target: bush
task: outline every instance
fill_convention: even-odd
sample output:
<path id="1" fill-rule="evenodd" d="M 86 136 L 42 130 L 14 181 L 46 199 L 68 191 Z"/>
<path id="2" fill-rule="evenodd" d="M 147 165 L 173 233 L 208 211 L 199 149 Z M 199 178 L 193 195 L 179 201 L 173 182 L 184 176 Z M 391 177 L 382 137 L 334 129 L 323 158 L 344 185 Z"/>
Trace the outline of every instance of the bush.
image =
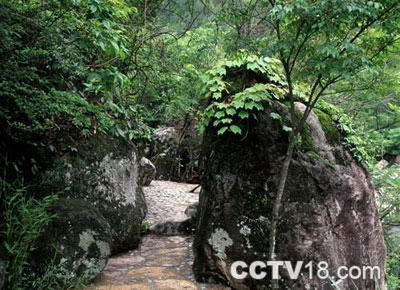
<path id="1" fill-rule="evenodd" d="M 387 278 L 388 288 L 390 290 L 395 290 L 400 289 L 400 237 L 398 234 L 397 237 L 391 236 L 388 237 L 387 242 L 388 252 L 386 269 L 387 273 L 386 280 Z"/>
<path id="2" fill-rule="evenodd" d="M 36 243 L 46 227 L 54 217 L 48 214 L 48 210 L 50 206 L 57 198 L 56 194 L 50 195 L 42 199 L 37 199 L 29 192 L 29 188 L 22 184 L 12 185 L 0 179 L 0 197 L 3 202 L 3 220 L 6 222 L 2 225 L 1 238 L 5 249 L 6 273 L 5 289 L 26 289 L 30 288 L 39 289 L 60 289 L 60 286 L 56 280 L 52 265 L 48 265 L 46 268 L 39 271 L 33 268 L 31 261 L 31 256 L 35 248 Z"/>
<path id="3" fill-rule="evenodd" d="M 372 172 L 375 186 L 378 194 L 377 199 L 378 207 L 385 230 L 386 228 L 385 235 L 386 243 L 388 251 L 386 273 L 386 277 L 388 284 L 388 289 L 394 290 L 396 289 L 400 289 L 400 237 L 398 233 L 397 236 L 389 231 L 395 226 L 400 225 L 400 165 L 395 165 L 393 166 L 381 169 L 376 169 Z"/>

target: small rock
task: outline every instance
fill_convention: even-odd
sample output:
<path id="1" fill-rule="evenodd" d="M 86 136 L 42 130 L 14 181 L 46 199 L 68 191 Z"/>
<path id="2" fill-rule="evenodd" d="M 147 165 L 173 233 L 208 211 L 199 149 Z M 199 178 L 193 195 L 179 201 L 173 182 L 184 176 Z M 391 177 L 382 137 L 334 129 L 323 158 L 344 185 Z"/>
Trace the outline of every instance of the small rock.
<path id="1" fill-rule="evenodd" d="M 389 164 L 389 162 L 384 159 L 380 160 L 375 166 L 375 168 L 380 169 L 387 167 Z"/>
<path id="2" fill-rule="evenodd" d="M 199 204 L 200 203 L 196 202 L 190 205 L 186 208 L 185 213 L 189 218 L 196 218 L 197 216 L 198 206 Z"/>
<path id="3" fill-rule="evenodd" d="M 140 161 L 140 167 L 139 172 L 140 178 L 140 182 L 142 186 L 149 186 L 152 181 L 155 177 L 156 173 L 156 168 L 154 164 L 148 159 L 144 157 L 142 157 Z"/>

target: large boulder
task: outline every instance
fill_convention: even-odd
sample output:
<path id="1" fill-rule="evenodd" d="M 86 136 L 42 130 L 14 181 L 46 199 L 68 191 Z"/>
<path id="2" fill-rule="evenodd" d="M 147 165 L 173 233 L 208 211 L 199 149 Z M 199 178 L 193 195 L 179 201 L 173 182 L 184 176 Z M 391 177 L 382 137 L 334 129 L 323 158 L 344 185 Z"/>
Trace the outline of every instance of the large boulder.
<path id="1" fill-rule="evenodd" d="M 80 142 L 77 147 L 77 152 L 67 153 L 54 162 L 53 168 L 47 172 L 45 179 L 45 188 L 54 192 L 61 192 L 61 197 L 88 201 L 98 209 L 110 226 L 111 230 L 111 250 L 113 254 L 137 247 L 140 241 L 141 225 L 147 211 L 145 200 L 139 180 L 139 161 L 134 145 L 120 140 L 115 140 L 102 136 L 96 136 Z"/>
<path id="2" fill-rule="evenodd" d="M 296 261 L 313 262 L 316 271 L 318 262 L 326 261 L 332 277 L 340 266 L 378 266 L 380 271 L 380 279 L 345 279 L 338 284 L 341 289 L 385 289 L 384 277 L 384 267 L 386 251 L 381 224 L 374 199 L 374 191 L 367 172 L 341 144 L 342 138 L 329 115 L 316 109 L 310 116 L 298 142 L 290 167 L 284 193 L 277 232 L 276 261 Z M 280 171 L 288 145 L 288 133 L 282 129 L 281 122 L 271 117 L 271 113 L 277 113 L 284 117 L 284 123 L 290 125 L 287 106 L 277 101 L 272 101 L 264 104 L 264 110 L 257 113 L 257 119 L 247 120 L 245 137 L 229 133 L 222 136 L 217 134 L 218 129 L 210 126 L 206 129 L 203 144 L 205 167 L 198 215 L 199 221 L 194 243 L 195 260 L 194 270 L 197 280 L 222 282 L 236 289 L 265 289 L 271 281 L 271 273 L 268 269 L 265 279 L 234 279 L 229 270 L 234 261 L 244 261 L 248 265 L 257 260 L 267 262 L 272 209 L 277 190 Z M 310 279 L 309 270 L 303 267 L 298 280 L 291 280 L 286 269 L 280 268 L 279 289 L 334 289 L 329 279 L 319 279 L 316 274 Z M 296 103 L 297 111 L 304 111 L 305 105 Z"/>
<path id="3" fill-rule="evenodd" d="M 0 290 L 4 288 L 3 287 L 5 282 L 5 275 L 6 271 L 5 267 L 5 263 L 4 261 L 0 259 Z"/>
<path id="4" fill-rule="evenodd" d="M 105 267 L 111 252 L 111 246 L 112 240 L 111 229 L 109 224 L 96 207 L 89 202 L 84 200 L 68 199 L 59 199 L 52 207 L 50 212 L 56 217 L 51 224 L 47 227 L 38 244 L 38 248 L 33 255 L 38 272 L 49 267 L 59 280 L 64 283 L 82 281 L 89 281 L 95 278 Z"/>
<path id="5" fill-rule="evenodd" d="M 201 146 L 201 133 L 196 129 L 197 123 L 189 119 L 185 119 L 185 121 L 175 127 L 168 127 L 156 129 L 153 136 L 154 141 L 150 155 L 150 159 L 154 164 L 157 169 L 156 179 L 161 180 L 171 180 L 185 182 L 198 183 L 201 173 L 201 167 L 198 162 Z"/>
<path id="6" fill-rule="evenodd" d="M 167 127 L 154 130 L 153 138 L 154 142 L 152 147 L 151 160 L 157 168 L 156 179 L 159 180 L 168 180 L 172 178 L 175 166 L 178 147 L 179 141 L 179 135 L 177 130 L 173 127 Z"/>

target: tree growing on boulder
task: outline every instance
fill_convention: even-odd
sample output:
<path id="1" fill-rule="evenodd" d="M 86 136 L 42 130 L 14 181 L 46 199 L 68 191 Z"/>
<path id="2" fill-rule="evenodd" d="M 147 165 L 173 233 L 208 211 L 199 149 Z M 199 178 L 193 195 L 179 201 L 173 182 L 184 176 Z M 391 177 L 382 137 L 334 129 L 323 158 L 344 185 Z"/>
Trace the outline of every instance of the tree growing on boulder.
<path id="1" fill-rule="evenodd" d="M 273 259 L 275 251 L 275 238 L 282 197 L 284 193 L 288 169 L 290 165 L 296 141 L 310 113 L 321 97 L 330 87 L 339 82 L 362 72 L 372 70 L 380 63 L 382 54 L 398 40 L 398 20 L 400 16 L 400 2 L 393 0 L 385 0 L 362 2 L 353 0 L 349 1 L 343 1 L 321 0 L 317 1 L 299 0 L 289 1 L 275 0 L 263 1 L 258 8 L 262 10 L 264 17 L 259 21 L 270 34 L 264 38 L 268 43 L 266 50 L 269 54 L 277 57 L 282 63 L 284 78 L 287 85 L 287 95 L 290 105 L 290 116 L 293 125 L 284 163 L 281 169 L 279 190 L 277 194 L 273 211 L 273 230 L 270 236 L 270 247 L 269 259 Z M 306 93 L 305 110 L 300 116 L 296 115 L 295 102 L 295 83 L 308 83 L 309 87 Z M 226 17 L 226 21 L 236 19 L 237 11 L 230 17 Z"/>
<path id="2" fill-rule="evenodd" d="M 364 71 L 371 71 L 381 62 L 380 58 L 398 39 L 398 21 L 400 17 L 400 2 L 392 0 L 368 1 L 367 3 L 356 1 L 340 1 L 322 0 L 318 1 L 298 0 L 290 1 L 263 1 L 261 7 L 266 16 L 260 20 L 271 35 L 264 37 L 268 43 L 266 50 L 270 55 L 274 55 L 281 63 L 284 81 L 286 89 L 285 96 L 288 103 L 291 128 L 286 128 L 289 132 L 289 141 L 280 172 L 279 184 L 272 210 L 272 218 L 270 227 L 268 260 L 275 260 L 276 239 L 281 207 L 289 170 L 296 144 L 311 112 L 325 92 L 338 82 L 348 79 Z M 237 112 L 226 109 L 224 115 L 215 115 L 217 119 L 215 125 L 228 124 L 220 129 L 220 133 L 231 132 L 239 135 L 242 130 L 236 125 L 231 125 L 229 119 Z M 305 107 L 299 114 L 295 104 L 296 100 L 296 84 L 308 83 L 303 93 Z M 219 99 L 226 88 L 217 81 L 213 85 L 221 89 L 212 90 L 214 99 Z M 246 111 L 238 117 L 247 118 Z M 276 280 L 272 288 L 278 289 Z M 218 107 L 223 108 L 227 104 L 221 103 Z M 213 117 L 213 112 L 209 111 L 209 117 Z"/>

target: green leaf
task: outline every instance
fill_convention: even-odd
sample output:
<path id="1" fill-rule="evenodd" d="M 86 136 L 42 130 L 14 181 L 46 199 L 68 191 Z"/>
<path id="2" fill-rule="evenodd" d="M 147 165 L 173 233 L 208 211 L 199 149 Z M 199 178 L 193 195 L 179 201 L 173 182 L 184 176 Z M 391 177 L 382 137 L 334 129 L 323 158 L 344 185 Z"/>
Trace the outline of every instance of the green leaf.
<path id="1" fill-rule="evenodd" d="M 226 111 L 227 114 L 232 116 L 236 114 L 236 110 L 233 108 L 228 108 Z"/>
<path id="2" fill-rule="evenodd" d="M 221 122 L 225 124 L 226 123 L 231 123 L 232 121 L 232 119 L 230 118 L 223 118 L 225 119 L 221 119 Z"/>
<path id="3" fill-rule="evenodd" d="M 256 103 L 254 102 L 249 102 L 245 104 L 245 109 L 249 109 L 249 110 L 253 109 L 256 105 Z"/>
<path id="4" fill-rule="evenodd" d="M 249 102 L 245 104 L 245 108 L 250 110 L 254 108 L 258 110 L 262 110 L 264 109 L 262 105 L 259 103 L 253 102 Z"/>
<path id="5" fill-rule="evenodd" d="M 244 102 L 240 100 L 241 101 L 235 101 L 234 100 L 233 105 L 236 109 L 240 108 L 244 108 L 245 107 L 245 103 Z"/>
<path id="6" fill-rule="evenodd" d="M 240 111 L 238 115 L 239 115 L 240 118 L 245 119 L 249 117 L 249 113 L 245 111 Z"/>
<path id="7" fill-rule="evenodd" d="M 215 117 L 219 119 L 225 116 L 225 112 L 223 111 L 219 111 L 215 113 Z"/>
<path id="8" fill-rule="evenodd" d="M 282 121 L 282 119 L 281 115 L 277 114 L 279 113 L 272 112 L 270 115 L 272 119 Z"/>
<path id="9" fill-rule="evenodd" d="M 214 73 L 218 75 L 224 75 L 226 74 L 226 70 L 225 67 L 221 67 L 223 66 L 219 67 L 213 70 Z"/>
<path id="10" fill-rule="evenodd" d="M 292 128 L 285 125 L 283 125 L 282 128 L 285 132 L 291 132 L 292 130 Z"/>
<path id="11" fill-rule="evenodd" d="M 116 128 L 119 136 L 124 137 L 125 137 L 125 133 L 121 128 L 117 127 Z"/>
<path id="12" fill-rule="evenodd" d="M 263 110 L 264 108 L 260 103 L 256 103 L 255 108 L 258 110 Z"/>
<path id="13" fill-rule="evenodd" d="M 220 92 L 216 92 L 212 94 L 212 98 L 217 100 L 221 98 L 222 97 L 222 93 Z"/>
<path id="14" fill-rule="evenodd" d="M 241 128 L 236 125 L 232 125 L 229 127 L 230 131 L 231 131 L 235 134 L 241 134 L 242 132 Z"/>
<path id="15" fill-rule="evenodd" d="M 222 127 L 222 128 L 218 130 L 217 134 L 220 135 L 224 134 L 227 130 L 229 128 L 227 127 Z"/>
<path id="16" fill-rule="evenodd" d="M 256 63 L 248 63 L 247 65 L 247 69 L 251 70 L 256 71 L 259 69 L 259 65 Z"/>
<path id="17" fill-rule="evenodd" d="M 221 120 L 216 120 L 213 122 L 213 126 L 215 127 L 218 126 L 221 122 Z"/>

